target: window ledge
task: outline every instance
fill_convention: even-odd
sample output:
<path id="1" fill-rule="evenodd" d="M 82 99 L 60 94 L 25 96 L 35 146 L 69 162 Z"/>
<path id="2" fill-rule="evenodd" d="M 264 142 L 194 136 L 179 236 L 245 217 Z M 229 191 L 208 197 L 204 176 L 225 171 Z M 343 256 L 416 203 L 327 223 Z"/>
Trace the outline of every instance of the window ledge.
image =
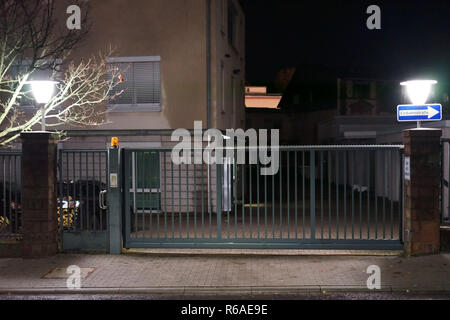
<path id="1" fill-rule="evenodd" d="M 116 112 L 160 112 L 161 110 L 161 106 L 158 102 L 158 104 L 109 104 L 108 106 L 109 112 L 115 113 Z"/>

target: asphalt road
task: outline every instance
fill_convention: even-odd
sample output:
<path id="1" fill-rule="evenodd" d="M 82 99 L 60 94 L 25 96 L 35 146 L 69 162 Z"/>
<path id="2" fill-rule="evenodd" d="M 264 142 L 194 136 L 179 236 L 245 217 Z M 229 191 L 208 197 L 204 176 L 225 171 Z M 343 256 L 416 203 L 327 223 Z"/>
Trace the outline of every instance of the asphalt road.
<path id="1" fill-rule="evenodd" d="M 450 293 L 446 294 L 407 294 L 369 293 L 333 293 L 329 294 L 314 294 L 292 295 L 287 294 L 267 295 L 228 295 L 224 296 L 198 295 L 189 296 L 183 295 L 0 295 L 0 300 L 157 300 L 244 300 L 248 301 L 257 300 L 343 300 L 450 300 Z"/>

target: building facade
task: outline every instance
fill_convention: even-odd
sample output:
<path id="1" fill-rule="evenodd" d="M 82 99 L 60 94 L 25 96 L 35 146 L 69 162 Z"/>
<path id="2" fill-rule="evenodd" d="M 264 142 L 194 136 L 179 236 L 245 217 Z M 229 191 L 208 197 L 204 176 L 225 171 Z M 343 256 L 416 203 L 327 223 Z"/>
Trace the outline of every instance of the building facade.
<path id="1" fill-rule="evenodd" d="M 132 5 L 119 0 L 103 1 L 93 0 L 90 14 L 92 26 L 87 38 L 78 49 L 73 52 L 73 60 L 84 58 L 112 49 L 114 54 L 106 59 L 107 67 L 118 68 L 124 80 L 116 89 L 124 92 L 109 105 L 99 106 L 107 111 L 99 122 L 104 124 L 93 127 L 72 127 L 66 128 L 69 138 L 63 145 L 101 147 L 105 147 L 111 136 L 118 136 L 121 142 L 142 142 L 158 140 L 163 144 L 163 139 L 171 130 L 179 128 L 193 129 L 194 121 L 202 121 L 204 128 L 214 128 L 223 129 L 244 127 L 245 31 L 245 17 L 239 2 L 235 0 L 181 1 L 141 0 L 133 1 Z"/>
<path id="2" fill-rule="evenodd" d="M 169 152 L 163 152 L 161 148 L 171 148 L 176 142 L 170 141 L 173 130 L 180 128 L 194 130 L 194 121 L 202 121 L 202 129 L 215 128 L 222 130 L 245 127 L 244 92 L 245 68 L 245 15 L 238 0 L 186 0 L 182 1 L 136 0 L 131 3 L 119 0 L 104 1 L 94 0 L 91 4 L 92 27 L 87 38 L 73 54 L 75 60 L 112 49 L 114 54 L 106 58 L 107 68 L 118 68 L 123 81 L 114 89 L 122 93 L 109 104 L 98 106 L 106 111 L 100 125 L 91 127 L 64 127 L 68 138 L 58 144 L 61 150 L 104 149 L 108 147 L 112 137 L 119 137 L 120 149 L 141 149 L 147 152 L 133 153 L 128 164 L 131 174 L 130 195 L 134 212 L 143 207 L 157 211 L 169 211 L 192 212 L 194 203 L 208 209 L 215 208 L 216 185 L 211 183 L 215 176 L 215 168 L 211 166 L 173 166 Z M 76 180 L 80 177 L 90 177 L 86 167 L 79 166 L 80 176 L 62 175 L 61 180 Z M 62 165 L 70 172 L 78 170 L 68 158 L 62 157 Z M 195 185 L 193 176 L 188 183 L 185 177 L 196 169 L 199 177 Z"/>

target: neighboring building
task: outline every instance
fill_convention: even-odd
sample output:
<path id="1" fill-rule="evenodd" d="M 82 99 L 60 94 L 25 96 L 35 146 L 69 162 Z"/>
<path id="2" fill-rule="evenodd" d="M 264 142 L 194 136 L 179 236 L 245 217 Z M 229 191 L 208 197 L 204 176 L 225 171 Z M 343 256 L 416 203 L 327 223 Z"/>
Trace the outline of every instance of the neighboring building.
<path id="1" fill-rule="evenodd" d="M 317 124 L 317 135 L 319 143 L 336 143 L 340 144 L 355 143 L 401 143 L 401 132 L 406 129 L 416 127 L 416 123 L 406 122 L 399 123 L 397 120 L 397 105 L 411 103 L 404 90 L 400 85 L 400 81 L 385 81 L 373 80 L 371 83 L 371 97 L 357 101 L 353 98 L 349 96 L 355 86 L 355 81 L 344 80 L 340 80 L 341 85 L 344 84 L 344 94 L 338 101 L 337 110 L 340 110 L 337 116 Z M 448 92 L 450 92 L 450 86 L 445 83 L 440 83 L 433 91 L 429 99 L 430 102 L 438 103 L 442 104 L 443 110 L 443 119 L 446 120 L 449 116 L 449 107 Z M 437 127 L 446 127 L 448 121 L 433 123 L 427 123 L 426 126 Z M 443 130 L 443 137 L 447 137 L 447 131 Z"/>
<path id="2" fill-rule="evenodd" d="M 400 82 L 396 80 L 381 80 L 379 75 L 370 70 L 359 69 L 355 71 L 344 69 L 321 66 L 309 65 L 298 67 L 288 86 L 279 107 L 289 109 L 293 109 L 300 112 L 311 112 L 321 110 L 326 110 L 335 109 L 338 115 L 372 115 L 392 113 L 392 110 L 386 108 L 386 104 L 396 100 L 398 102 L 401 96 L 401 91 L 396 88 Z"/>
<path id="3" fill-rule="evenodd" d="M 245 86 L 245 104 L 246 108 L 263 108 L 274 109 L 278 108 L 278 106 L 281 100 L 282 96 L 281 94 L 267 94 L 267 87 L 263 86 Z"/>
<path id="4" fill-rule="evenodd" d="M 275 91 L 279 92 L 284 93 L 294 74 L 295 74 L 296 68 L 289 67 L 291 68 L 284 68 L 279 71 L 276 76 L 273 82 L 273 86 Z"/>
<path id="5" fill-rule="evenodd" d="M 399 83 L 408 77 L 397 79 L 385 79 L 380 75 L 370 70 L 359 69 L 354 71 L 320 66 L 306 65 L 297 67 L 291 77 L 277 109 L 270 110 L 262 108 L 246 108 L 246 119 L 247 128 L 269 128 L 280 129 L 280 142 L 286 144 L 337 144 L 360 143 L 375 143 L 377 137 L 393 130 L 398 132 L 413 125 L 407 123 L 399 124 L 396 120 L 396 105 L 403 103 L 410 103 Z M 448 84 L 439 83 L 429 100 L 443 104 L 445 120 L 449 117 L 449 97 L 450 88 Z"/>
<path id="6" fill-rule="evenodd" d="M 295 71 L 295 68 L 284 68 L 278 72 L 276 77 L 269 87 L 277 93 L 268 93 L 268 86 L 260 86 L 250 85 L 246 87 L 245 101 L 246 107 L 246 129 L 252 128 L 255 129 L 276 129 L 280 130 L 280 144 L 284 144 L 287 145 L 294 141 L 296 136 L 295 132 L 295 128 L 290 127 L 290 119 L 292 118 L 289 114 L 285 114 L 279 107 L 283 94 Z"/>
<path id="7" fill-rule="evenodd" d="M 262 108 L 246 108 L 246 128 L 263 129 L 278 129 L 280 133 L 280 145 L 302 145 L 312 144 L 316 139 L 316 124 L 324 119 L 331 118 L 334 114 L 327 111 L 322 111 L 307 113 L 303 113 L 292 110 L 288 110 L 281 108 L 274 109 Z"/>
<path id="8" fill-rule="evenodd" d="M 287 131 L 291 128 L 295 128 L 295 132 L 291 129 L 289 135 L 294 144 L 323 144 L 374 143 L 378 135 L 394 130 L 401 130 L 412 126 L 405 124 L 399 124 L 396 120 L 396 105 L 409 102 L 400 84 L 402 78 L 398 79 L 386 79 L 371 70 L 358 69 L 358 70 L 332 68 L 321 66 L 300 66 L 296 70 L 279 105 L 281 113 L 290 113 L 282 127 Z M 431 101 L 442 103 L 445 117 L 449 108 L 448 97 L 448 85 L 441 83 L 434 91 Z"/>

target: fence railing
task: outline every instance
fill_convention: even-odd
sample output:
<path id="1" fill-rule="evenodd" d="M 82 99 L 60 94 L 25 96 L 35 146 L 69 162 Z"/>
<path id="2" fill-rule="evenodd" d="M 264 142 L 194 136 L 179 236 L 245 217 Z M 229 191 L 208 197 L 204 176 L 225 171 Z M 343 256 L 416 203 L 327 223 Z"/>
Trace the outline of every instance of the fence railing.
<path id="1" fill-rule="evenodd" d="M 21 178 L 22 172 L 22 156 L 20 152 L 0 152 L 0 224 L 0 238 L 18 238 L 22 236 L 23 230 L 23 223 L 22 194 Z"/>
<path id="2" fill-rule="evenodd" d="M 313 245 L 317 246 L 350 245 L 356 247 L 373 243 L 373 247 L 400 243 L 402 239 L 402 178 L 403 146 L 366 146 L 303 146 L 279 148 L 279 170 L 273 175 L 261 175 L 262 163 L 248 164 L 248 149 L 245 164 L 238 162 L 237 151 L 220 165 L 196 164 L 174 164 L 171 158 L 172 149 L 124 150 L 123 165 L 123 186 L 127 240 L 148 244 L 199 243 L 227 244 L 260 247 L 266 245 L 292 246 Z M 60 230 L 67 233 L 106 231 L 108 224 L 102 191 L 107 190 L 107 170 L 108 162 L 106 150 L 60 150 L 58 161 L 57 205 Z M 22 232 L 21 174 L 22 158 L 21 153 L 3 152 L 0 157 L 0 236 L 19 236 Z M 443 167 L 443 185 L 448 179 L 448 142 L 442 153 L 447 165 Z M 447 183 L 447 199 L 443 203 L 449 204 Z"/>

